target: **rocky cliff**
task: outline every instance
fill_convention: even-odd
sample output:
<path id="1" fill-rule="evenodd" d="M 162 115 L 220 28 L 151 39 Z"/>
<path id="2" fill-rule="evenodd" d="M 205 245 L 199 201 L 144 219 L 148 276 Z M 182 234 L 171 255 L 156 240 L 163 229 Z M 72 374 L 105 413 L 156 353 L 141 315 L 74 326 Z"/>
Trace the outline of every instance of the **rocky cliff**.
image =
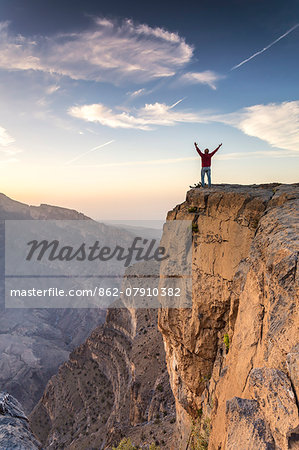
<path id="1" fill-rule="evenodd" d="M 36 450 L 41 449 L 41 445 L 37 440 L 30 429 L 27 417 L 24 413 L 21 406 L 16 399 L 7 393 L 0 392 L 0 441 L 2 450 L 10 450 L 14 449 L 21 450 Z"/>
<path id="2" fill-rule="evenodd" d="M 60 367 L 58 374 L 51 379 L 42 398 L 31 415 L 32 428 L 45 448 L 110 448 L 126 435 L 144 449 L 156 439 L 162 447 L 174 450 L 274 449 L 283 450 L 299 448 L 298 400 L 299 396 L 299 374 L 298 303 L 299 184 L 289 185 L 272 184 L 255 186 L 220 185 L 207 189 L 193 189 L 188 192 L 186 201 L 169 212 L 167 221 L 192 220 L 192 308 L 163 308 L 159 311 L 130 308 L 123 299 L 115 308 L 108 311 L 105 325 L 96 329 L 85 343 L 72 352 L 69 360 Z M 167 232 L 161 240 L 182 242 L 180 236 Z M 135 266 L 128 269 L 129 274 L 139 276 Z M 185 250 L 182 245 L 177 257 L 183 259 Z M 157 330 L 157 315 L 162 338 Z M 170 391 L 169 380 L 174 397 L 174 401 Z"/>
<path id="3" fill-rule="evenodd" d="M 208 448 L 212 450 L 229 449 L 291 449 L 299 447 L 298 399 L 299 395 L 298 277 L 297 267 L 299 243 L 299 185 L 285 185 L 274 184 L 254 186 L 221 185 L 206 189 L 193 189 L 188 192 L 186 201 L 168 213 L 167 220 L 192 220 L 193 238 L 192 309 L 162 309 L 159 313 L 159 327 L 163 336 L 171 385 L 175 397 L 177 417 L 176 444 L 173 449 Z M 166 239 L 175 238 L 170 235 Z"/>

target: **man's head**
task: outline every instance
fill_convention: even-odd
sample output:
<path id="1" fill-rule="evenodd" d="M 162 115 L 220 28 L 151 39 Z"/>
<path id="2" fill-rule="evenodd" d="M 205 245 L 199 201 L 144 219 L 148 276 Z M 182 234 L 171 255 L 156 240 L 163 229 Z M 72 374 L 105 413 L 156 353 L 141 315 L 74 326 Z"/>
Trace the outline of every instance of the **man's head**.
<path id="1" fill-rule="evenodd" d="M 204 151 L 205 154 L 208 154 L 209 153 L 209 149 L 207 147 Z"/>

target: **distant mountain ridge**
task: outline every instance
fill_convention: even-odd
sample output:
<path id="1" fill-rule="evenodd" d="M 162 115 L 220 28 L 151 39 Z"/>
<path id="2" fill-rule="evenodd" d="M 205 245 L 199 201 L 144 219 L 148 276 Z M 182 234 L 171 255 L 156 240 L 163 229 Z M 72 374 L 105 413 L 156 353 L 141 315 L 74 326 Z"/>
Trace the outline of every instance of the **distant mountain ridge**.
<path id="1" fill-rule="evenodd" d="M 40 204 L 40 206 L 36 206 L 28 205 L 24 203 L 14 200 L 2 193 L 0 193 L 0 220 L 7 219 L 5 220 L 12 219 L 30 219 L 63 220 L 91 220 L 89 217 L 75 210 L 62 207 L 45 204 Z"/>
<path id="2" fill-rule="evenodd" d="M 94 328 L 105 321 L 106 310 L 88 309 L 4 309 L 4 220 L 92 220 L 80 212 L 70 209 L 49 205 L 32 206 L 16 201 L 1 193 L 0 198 L 0 336 L 0 390 L 7 391 L 20 401 L 26 413 L 30 412 L 39 399 L 49 378 L 56 372 L 60 364 L 67 360 L 70 351 L 83 342 Z"/>

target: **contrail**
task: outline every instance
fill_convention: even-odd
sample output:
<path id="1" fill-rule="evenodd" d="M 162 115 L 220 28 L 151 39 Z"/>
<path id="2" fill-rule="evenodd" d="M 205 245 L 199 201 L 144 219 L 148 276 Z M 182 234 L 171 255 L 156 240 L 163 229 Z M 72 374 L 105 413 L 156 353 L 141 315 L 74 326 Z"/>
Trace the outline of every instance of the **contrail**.
<path id="1" fill-rule="evenodd" d="M 173 108 L 187 98 L 185 97 L 179 100 L 169 107 L 169 109 L 172 109 Z"/>
<path id="2" fill-rule="evenodd" d="M 238 68 L 252 59 L 261 54 L 267 50 L 279 41 L 285 37 L 299 26 L 299 22 L 285 33 L 278 38 L 267 46 L 265 47 L 261 50 L 253 54 L 253 55 L 246 59 L 241 62 L 235 66 L 230 69 L 233 70 L 234 70 Z"/>
<path id="3" fill-rule="evenodd" d="M 105 143 L 95 147 L 85 152 L 78 155 L 65 163 L 66 165 L 70 164 L 75 161 L 79 159 L 85 155 L 99 149 L 112 143 L 116 141 L 112 140 Z"/>

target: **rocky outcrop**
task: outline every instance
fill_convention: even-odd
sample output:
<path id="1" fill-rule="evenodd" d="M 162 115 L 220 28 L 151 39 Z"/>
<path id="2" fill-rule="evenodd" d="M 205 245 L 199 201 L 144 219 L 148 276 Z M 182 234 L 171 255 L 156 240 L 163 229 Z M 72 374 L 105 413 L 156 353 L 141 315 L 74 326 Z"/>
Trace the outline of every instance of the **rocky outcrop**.
<path id="1" fill-rule="evenodd" d="M 41 449 L 41 446 L 33 434 L 29 426 L 28 420 L 22 409 L 21 405 L 19 403 L 15 398 L 8 394 L 0 391 L 0 448 L 3 450 L 36 450 Z"/>
<path id="2" fill-rule="evenodd" d="M 117 308 L 108 309 L 105 324 L 94 331 L 85 343 L 72 352 L 68 361 L 60 367 L 58 374 L 51 378 L 40 401 L 30 416 L 30 425 L 46 449 L 64 448 L 75 449 L 92 448 L 107 449 L 120 442 L 124 436 L 130 437 L 135 444 L 146 446 L 154 441 L 167 448 L 172 437 L 175 420 L 174 400 L 170 387 L 166 365 L 162 338 L 157 328 L 157 309 L 139 309 L 126 307 L 126 302 L 131 303 L 129 298 L 117 302 Z M 138 263 L 127 270 L 126 275 L 138 276 Z M 124 290 L 128 281 L 124 280 Z"/>
<path id="3" fill-rule="evenodd" d="M 192 309 L 163 309 L 159 314 L 159 325 L 164 340 L 168 370 L 176 403 L 177 417 L 177 448 L 186 449 L 194 439 L 194 428 L 196 424 L 198 435 L 209 427 L 209 449 L 299 448 L 298 395 L 298 273 L 297 269 L 299 234 L 299 185 L 273 185 L 253 186 L 220 185 L 207 189 L 193 189 L 187 193 L 186 201 L 168 214 L 167 220 L 193 220 L 193 282 Z"/>

